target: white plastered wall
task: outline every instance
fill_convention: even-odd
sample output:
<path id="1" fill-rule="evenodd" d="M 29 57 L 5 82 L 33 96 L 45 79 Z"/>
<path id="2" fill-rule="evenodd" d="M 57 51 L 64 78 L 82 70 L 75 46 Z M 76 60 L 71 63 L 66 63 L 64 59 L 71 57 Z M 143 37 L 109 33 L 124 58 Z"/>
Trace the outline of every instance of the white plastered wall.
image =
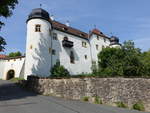
<path id="1" fill-rule="evenodd" d="M 56 55 L 53 55 L 52 60 L 53 58 L 53 65 L 55 64 L 57 60 L 59 60 L 61 65 L 62 65 L 69 70 L 70 74 L 75 75 L 85 73 L 91 73 L 91 56 L 90 45 L 87 39 L 85 39 L 72 35 L 62 32 L 61 32 L 57 30 L 53 30 L 53 32 L 57 33 L 58 40 L 53 40 L 52 44 L 52 48 L 56 50 Z M 73 47 L 71 48 L 64 47 L 62 46 L 62 42 L 65 36 L 68 37 L 68 40 L 73 42 Z M 75 63 L 74 64 L 70 63 L 70 52 L 73 51 L 75 59 Z M 82 42 L 86 42 L 87 43 L 87 47 L 82 47 Z M 87 59 L 85 59 L 85 55 L 87 55 Z"/>
<path id="2" fill-rule="evenodd" d="M 17 78 L 24 75 L 21 75 L 25 73 L 21 73 L 21 70 L 23 70 L 23 66 L 25 59 L 26 58 L 19 58 L 17 59 L 2 60 L 0 62 L 0 68 L 1 70 L 0 74 L 0 78 L 6 80 L 8 71 L 13 70 L 14 70 L 15 74 L 15 76 L 14 74 L 15 78 Z"/>

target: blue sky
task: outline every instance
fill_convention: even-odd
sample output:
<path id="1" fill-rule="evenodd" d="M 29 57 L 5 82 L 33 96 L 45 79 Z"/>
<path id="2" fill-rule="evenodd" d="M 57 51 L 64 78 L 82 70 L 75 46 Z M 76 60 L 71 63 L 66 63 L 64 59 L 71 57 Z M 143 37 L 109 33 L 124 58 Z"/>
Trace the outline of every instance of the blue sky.
<path id="1" fill-rule="evenodd" d="M 5 53 L 7 53 L 17 51 L 25 52 L 26 38 L 26 22 L 28 14 L 30 13 L 33 8 L 39 8 L 41 3 L 42 4 L 42 8 L 46 9 L 50 14 L 55 16 L 55 20 L 65 23 L 68 19 L 70 22 L 71 26 L 79 29 L 86 32 L 94 28 L 94 24 L 98 28 L 105 34 L 109 36 L 112 34 L 119 37 L 121 42 L 123 42 L 126 40 L 132 40 L 135 42 L 136 46 L 140 48 L 144 51 L 149 50 L 150 46 L 150 9 L 149 4 L 150 6 L 150 0 L 19 0 L 19 3 L 16 8 L 13 12 L 14 13 L 12 17 L 6 19 L 2 18 L 1 18 L 6 24 L 2 29 L 0 32 L 1 37 L 2 36 L 6 38 L 7 44 Z"/>

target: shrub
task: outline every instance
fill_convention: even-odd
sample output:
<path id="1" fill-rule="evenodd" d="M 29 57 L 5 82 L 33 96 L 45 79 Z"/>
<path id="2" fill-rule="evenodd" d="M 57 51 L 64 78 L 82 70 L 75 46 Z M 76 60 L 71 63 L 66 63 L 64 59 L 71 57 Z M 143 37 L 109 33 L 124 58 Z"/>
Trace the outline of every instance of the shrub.
<path id="1" fill-rule="evenodd" d="M 122 102 L 116 102 L 117 107 L 124 108 L 128 108 L 128 106 Z"/>
<path id="2" fill-rule="evenodd" d="M 97 104 L 102 104 L 102 101 L 97 95 L 94 99 L 94 103 Z"/>
<path id="3" fill-rule="evenodd" d="M 145 111 L 144 104 L 142 102 L 138 102 L 133 105 L 133 109 L 141 111 Z"/>
<path id="4" fill-rule="evenodd" d="M 92 61 L 92 66 L 91 67 L 92 73 L 95 77 L 96 76 L 99 74 L 98 71 L 98 66 L 97 66 L 95 61 Z"/>
<path id="5" fill-rule="evenodd" d="M 82 100 L 87 102 L 88 100 L 89 102 L 89 98 L 90 97 L 86 96 L 82 98 Z"/>
<path id="6" fill-rule="evenodd" d="M 60 63 L 61 62 L 56 62 L 56 63 L 52 69 L 51 70 L 51 77 L 70 77 L 69 71 L 68 70 L 63 67 L 65 66 L 61 66 Z"/>

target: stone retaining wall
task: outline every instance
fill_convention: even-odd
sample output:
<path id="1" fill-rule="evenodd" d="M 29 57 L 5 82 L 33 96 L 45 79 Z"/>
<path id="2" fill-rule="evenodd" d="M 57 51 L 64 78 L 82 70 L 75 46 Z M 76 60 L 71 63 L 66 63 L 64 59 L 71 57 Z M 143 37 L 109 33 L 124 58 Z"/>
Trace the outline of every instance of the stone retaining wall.
<path id="1" fill-rule="evenodd" d="M 131 107 L 134 104 L 139 101 L 141 101 L 144 103 L 146 110 L 146 111 L 150 111 L 150 79 L 138 78 L 99 78 L 95 77 L 85 78 L 79 78 L 59 79 L 41 78 L 30 76 L 32 77 L 28 77 L 27 85 L 28 86 L 26 87 L 35 92 L 46 95 L 52 95 L 61 97 L 69 99 L 81 99 L 86 96 L 89 97 L 96 97 L 96 96 L 100 97 L 104 104 L 112 104 L 116 102 L 120 102 L 120 101 L 127 104 L 127 105 Z"/>

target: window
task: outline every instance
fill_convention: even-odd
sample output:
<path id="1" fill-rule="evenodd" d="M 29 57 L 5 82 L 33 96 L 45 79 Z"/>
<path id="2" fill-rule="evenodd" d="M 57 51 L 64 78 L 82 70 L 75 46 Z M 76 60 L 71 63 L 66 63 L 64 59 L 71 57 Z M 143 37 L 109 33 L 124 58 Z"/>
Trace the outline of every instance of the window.
<path id="1" fill-rule="evenodd" d="M 39 24 L 35 25 L 35 32 L 41 32 L 41 26 L 42 25 Z"/>
<path id="2" fill-rule="evenodd" d="M 63 27 L 65 28 L 61 28 L 66 31 L 69 29 L 67 28 Z"/>
<path id="3" fill-rule="evenodd" d="M 82 47 L 86 47 L 85 48 L 87 47 L 87 43 L 86 42 L 82 42 Z"/>
<path id="4" fill-rule="evenodd" d="M 106 38 L 104 38 L 104 42 L 106 42 Z"/>
<path id="5" fill-rule="evenodd" d="M 99 50 L 99 46 L 97 45 L 96 44 L 96 49 Z"/>
<path id="6" fill-rule="evenodd" d="M 55 55 L 56 54 L 56 50 L 52 49 L 52 55 Z"/>
<path id="7" fill-rule="evenodd" d="M 82 37 L 86 36 L 84 34 L 80 34 L 81 38 Z"/>
<path id="8" fill-rule="evenodd" d="M 100 39 L 98 35 L 97 36 L 97 40 L 99 40 Z"/>
<path id="9" fill-rule="evenodd" d="M 57 33 L 53 33 L 53 40 L 57 40 L 58 38 L 57 37 Z"/>
<path id="10" fill-rule="evenodd" d="M 74 59 L 75 60 L 73 51 L 71 51 L 70 54 L 70 63 L 74 63 L 73 64 L 75 63 Z"/>
<path id="11" fill-rule="evenodd" d="M 87 55 L 85 55 L 85 59 L 87 59 Z"/>

